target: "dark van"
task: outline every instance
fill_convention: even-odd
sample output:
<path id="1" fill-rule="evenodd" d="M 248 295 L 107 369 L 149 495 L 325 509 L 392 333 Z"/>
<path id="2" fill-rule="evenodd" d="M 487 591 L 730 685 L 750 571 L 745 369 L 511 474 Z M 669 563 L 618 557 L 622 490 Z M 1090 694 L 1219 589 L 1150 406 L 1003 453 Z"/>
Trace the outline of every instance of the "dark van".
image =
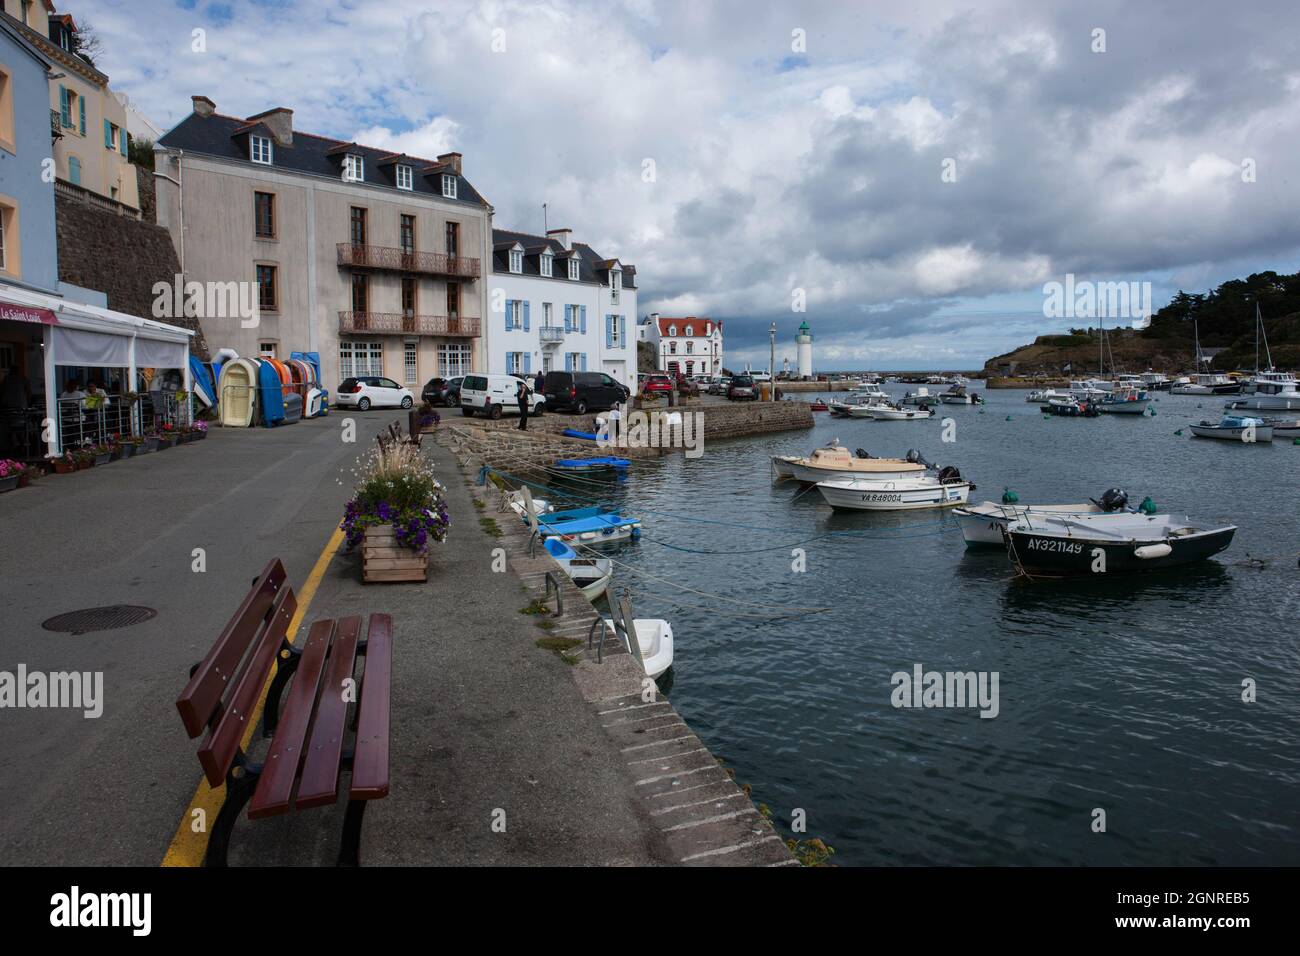
<path id="1" fill-rule="evenodd" d="M 602 372 L 551 371 L 545 374 L 544 391 L 547 410 L 571 410 L 583 415 L 589 410 L 608 409 L 628 400 L 629 390 L 612 377 Z"/>

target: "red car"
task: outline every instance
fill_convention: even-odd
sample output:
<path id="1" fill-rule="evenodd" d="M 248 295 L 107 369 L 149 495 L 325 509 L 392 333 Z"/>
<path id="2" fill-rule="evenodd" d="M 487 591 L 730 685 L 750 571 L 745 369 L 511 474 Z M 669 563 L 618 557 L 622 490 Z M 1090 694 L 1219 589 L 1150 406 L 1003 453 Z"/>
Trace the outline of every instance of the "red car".
<path id="1" fill-rule="evenodd" d="M 642 394 L 649 394 L 658 392 L 667 393 L 672 392 L 674 387 L 671 379 L 665 374 L 653 374 L 647 376 L 641 387 Z"/>

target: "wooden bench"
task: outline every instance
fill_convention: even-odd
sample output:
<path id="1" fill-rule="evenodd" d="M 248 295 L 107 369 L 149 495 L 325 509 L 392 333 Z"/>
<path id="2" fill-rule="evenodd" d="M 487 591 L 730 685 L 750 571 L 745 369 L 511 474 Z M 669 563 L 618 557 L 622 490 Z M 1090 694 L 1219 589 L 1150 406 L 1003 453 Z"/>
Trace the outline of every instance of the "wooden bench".
<path id="1" fill-rule="evenodd" d="M 301 647 L 289 642 L 287 630 L 298 606 L 281 561 L 274 558 L 254 581 L 251 589 L 206 656 L 194 669 L 176 704 L 190 739 L 208 731 L 197 756 L 212 788 L 225 784 L 225 798 L 210 833 L 205 866 L 225 866 L 231 831 L 246 803 L 250 820 L 337 803 L 344 773 L 351 774 L 338 865 L 358 866 L 361 825 L 367 802 L 389 794 L 389 723 L 392 623 L 388 614 L 372 614 L 364 637 L 360 616 L 314 621 Z M 263 762 L 252 762 L 241 745 L 272 667 L 276 666 L 263 713 L 262 736 L 271 740 Z M 353 674 L 359 657 L 365 659 L 363 676 Z"/>

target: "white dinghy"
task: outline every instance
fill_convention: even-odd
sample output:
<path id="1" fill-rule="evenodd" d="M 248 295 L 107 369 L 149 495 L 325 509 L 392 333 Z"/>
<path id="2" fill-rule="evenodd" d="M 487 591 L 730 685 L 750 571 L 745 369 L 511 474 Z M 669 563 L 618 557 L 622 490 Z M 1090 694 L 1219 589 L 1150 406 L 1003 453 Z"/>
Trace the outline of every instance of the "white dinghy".
<path id="1" fill-rule="evenodd" d="M 672 666 L 674 653 L 674 636 L 670 623 L 663 619 L 633 619 L 628 593 L 625 589 L 618 601 L 609 601 L 614 609 L 613 618 L 603 618 L 603 625 L 612 631 L 633 656 L 642 663 L 646 673 L 652 679 L 660 677 Z"/>
<path id="2" fill-rule="evenodd" d="M 932 417 L 933 413 L 929 406 L 922 406 L 918 408 L 905 408 L 889 406 L 877 406 L 870 409 L 871 417 L 876 420 L 887 421 L 905 421 L 927 419 Z"/>
<path id="3" fill-rule="evenodd" d="M 957 469 L 949 467 L 942 470 L 939 475 L 883 481 L 875 481 L 858 478 L 840 478 L 819 482 L 816 487 L 830 506 L 838 510 L 887 511 L 955 507 L 965 504 L 974 485 L 961 479 Z"/>

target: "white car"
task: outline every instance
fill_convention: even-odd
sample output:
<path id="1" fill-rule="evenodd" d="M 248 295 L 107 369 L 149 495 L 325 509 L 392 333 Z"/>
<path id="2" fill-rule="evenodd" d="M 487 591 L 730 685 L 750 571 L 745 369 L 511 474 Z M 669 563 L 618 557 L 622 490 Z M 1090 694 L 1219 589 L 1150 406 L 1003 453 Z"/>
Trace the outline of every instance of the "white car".
<path id="1" fill-rule="evenodd" d="M 505 415 L 519 415 L 517 395 L 519 382 L 526 385 L 531 415 L 542 415 L 546 406 L 544 396 L 535 392 L 531 384 L 521 377 L 504 374 L 470 374 L 465 377 L 461 384 L 460 399 L 463 415 L 472 416 L 478 411 L 490 418 L 498 419 Z"/>
<path id="2" fill-rule="evenodd" d="M 361 376 L 345 379 L 333 397 L 335 405 L 339 407 L 352 407 L 364 411 L 372 407 L 399 407 L 408 409 L 414 406 L 414 396 L 410 389 L 401 386 L 391 379 L 380 376 Z"/>

